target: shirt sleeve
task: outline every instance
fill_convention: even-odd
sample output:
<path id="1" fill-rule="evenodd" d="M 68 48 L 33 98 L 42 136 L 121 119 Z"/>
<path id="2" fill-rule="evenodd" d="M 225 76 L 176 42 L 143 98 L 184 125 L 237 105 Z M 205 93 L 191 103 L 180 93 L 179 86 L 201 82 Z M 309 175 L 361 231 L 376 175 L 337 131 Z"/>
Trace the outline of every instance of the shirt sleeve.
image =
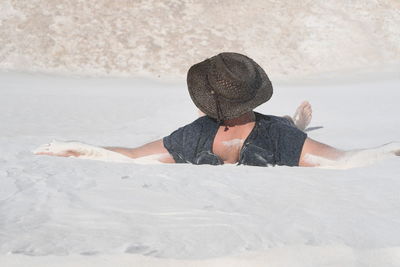
<path id="1" fill-rule="evenodd" d="M 298 166 L 303 146 L 306 139 L 308 135 L 295 127 L 287 124 L 277 123 L 275 132 L 276 136 L 276 164 L 280 165 L 291 166 Z"/>
<path id="2" fill-rule="evenodd" d="M 197 144 L 197 140 L 199 139 L 200 129 L 198 123 L 193 122 L 193 123 L 187 125 L 176 130 L 169 135 L 163 138 L 163 142 L 164 146 L 168 151 L 174 159 L 176 163 L 193 163 L 195 156 Z"/>

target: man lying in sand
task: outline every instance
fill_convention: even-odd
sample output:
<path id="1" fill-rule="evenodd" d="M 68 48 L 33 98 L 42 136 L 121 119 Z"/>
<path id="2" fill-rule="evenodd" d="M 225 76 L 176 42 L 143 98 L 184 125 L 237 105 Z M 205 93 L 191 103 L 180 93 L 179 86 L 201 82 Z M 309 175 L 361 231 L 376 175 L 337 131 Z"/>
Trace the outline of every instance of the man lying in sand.
<path id="1" fill-rule="evenodd" d="M 277 117 L 254 112 L 253 109 L 269 100 L 273 92 L 272 84 L 264 70 L 253 60 L 243 55 L 235 53 L 222 53 L 192 66 L 188 72 L 187 79 L 188 89 L 193 102 L 205 115 L 185 126 L 180 128 L 164 138 L 136 148 L 130 148 L 110 147 L 102 148 L 75 142 L 53 142 L 40 147 L 33 153 L 56 156 L 87 158 L 109 161 L 121 161 L 143 163 L 161 162 L 166 163 L 184 163 L 217 165 L 224 164 L 239 164 L 257 166 L 283 165 L 288 166 L 316 166 L 336 168 L 347 168 L 367 165 L 379 159 L 400 154 L 400 143 L 392 143 L 371 149 L 348 151 L 342 151 L 308 138 L 304 131 L 311 121 L 312 114 L 311 105 L 307 102 L 303 102 L 297 109 L 294 116 Z"/>

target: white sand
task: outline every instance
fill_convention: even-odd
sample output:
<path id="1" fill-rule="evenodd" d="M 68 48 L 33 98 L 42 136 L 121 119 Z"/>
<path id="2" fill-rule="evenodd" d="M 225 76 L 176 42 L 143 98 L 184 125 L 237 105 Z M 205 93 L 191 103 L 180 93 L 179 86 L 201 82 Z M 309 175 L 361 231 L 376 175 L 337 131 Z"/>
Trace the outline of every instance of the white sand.
<path id="1" fill-rule="evenodd" d="M 233 140 L 223 141 L 222 143 L 224 146 L 236 148 L 241 147 L 244 141 L 243 139 L 231 139 Z"/>
<path id="2" fill-rule="evenodd" d="M 392 157 L 369 166 L 344 171 L 307 168 L 273 167 L 269 168 L 239 166 L 147 165 L 128 163 L 117 163 L 33 155 L 31 151 L 41 144 L 47 143 L 54 139 L 81 141 L 101 146 L 135 146 L 168 134 L 178 127 L 195 119 L 198 113 L 191 103 L 183 82 L 175 84 L 136 79 L 90 79 L 10 73 L 0 73 L 0 266 L 279 266 L 297 267 L 324 266 L 400 266 L 400 237 L 399 158 Z M 270 102 L 260 107 L 258 111 L 277 115 L 292 114 L 296 106 L 307 98 L 313 106 L 314 114 L 310 127 L 324 127 L 307 133 L 310 137 L 343 149 L 374 147 L 393 141 L 400 141 L 400 120 L 398 109 L 400 78 L 362 83 L 319 84 L 296 86 L 275 84 L 275 94 Z"/>

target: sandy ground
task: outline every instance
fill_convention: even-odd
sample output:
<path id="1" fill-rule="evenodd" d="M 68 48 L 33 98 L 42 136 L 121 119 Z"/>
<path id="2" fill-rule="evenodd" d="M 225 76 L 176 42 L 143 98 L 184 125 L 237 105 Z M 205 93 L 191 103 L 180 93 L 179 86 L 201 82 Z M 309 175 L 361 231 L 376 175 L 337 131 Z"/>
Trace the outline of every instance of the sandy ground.
<path id="1" fill-rule="evenodd" d="M 386 266 L 400 266 L 400 237 L 399 158 L 390 158 L 370 166 L 343 171 L 308 168 L 275 167 L 267 168 L 239 166 L 143 165 L 40 156 L 31 153 L 38 145 L 54 140 L 77 140 L 96 145 L 136 146 L 148 141 L 165 136 L 178 127 L 194 120 L 197 114 L 182 82 L 170 83 L 144 79 L 80 78 L 2 72 L 0 78 L 0 260 L 2 266 L 180 266 Z M 260 112 L 277 115 L 292 114 L 299 103 L 307 98 L 313 105 L 314 114 L 309 137 L 343 149 L 372 147 L 400 139 L 400 120 L 398 106 L 400 80 L 398 76 L 390 79 L 370 79 L 366 82 L 349 81 L 338 83 L 323 81 L 299 85 L 275 84 L 275 93 L 271 101 L 258 108 Z"/>

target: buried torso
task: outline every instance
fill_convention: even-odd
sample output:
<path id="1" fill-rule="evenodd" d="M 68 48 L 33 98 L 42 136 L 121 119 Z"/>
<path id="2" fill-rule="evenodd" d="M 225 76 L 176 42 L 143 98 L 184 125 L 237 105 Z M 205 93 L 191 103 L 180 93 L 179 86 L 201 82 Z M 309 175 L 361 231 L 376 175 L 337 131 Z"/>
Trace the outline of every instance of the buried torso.
<path id="1" fill-rule="evenodd" d="M 281 165 L 294 166 L 298 165 L 303 144 L 306 138 L 306 134 L 296 128 L 283 118 L 255 113 L 254 119 L 230 124 L 224 122 L 222 125 L 215 120 L 207 116 L 202 117 L 191 123 L 175 131 L 168 136 L 163 138 L 163 144 L 176 163 L 185 163 L 218 165 L 226 163 L 234 164 L 236 163 L 245 165 L 260 166 Z"/>

